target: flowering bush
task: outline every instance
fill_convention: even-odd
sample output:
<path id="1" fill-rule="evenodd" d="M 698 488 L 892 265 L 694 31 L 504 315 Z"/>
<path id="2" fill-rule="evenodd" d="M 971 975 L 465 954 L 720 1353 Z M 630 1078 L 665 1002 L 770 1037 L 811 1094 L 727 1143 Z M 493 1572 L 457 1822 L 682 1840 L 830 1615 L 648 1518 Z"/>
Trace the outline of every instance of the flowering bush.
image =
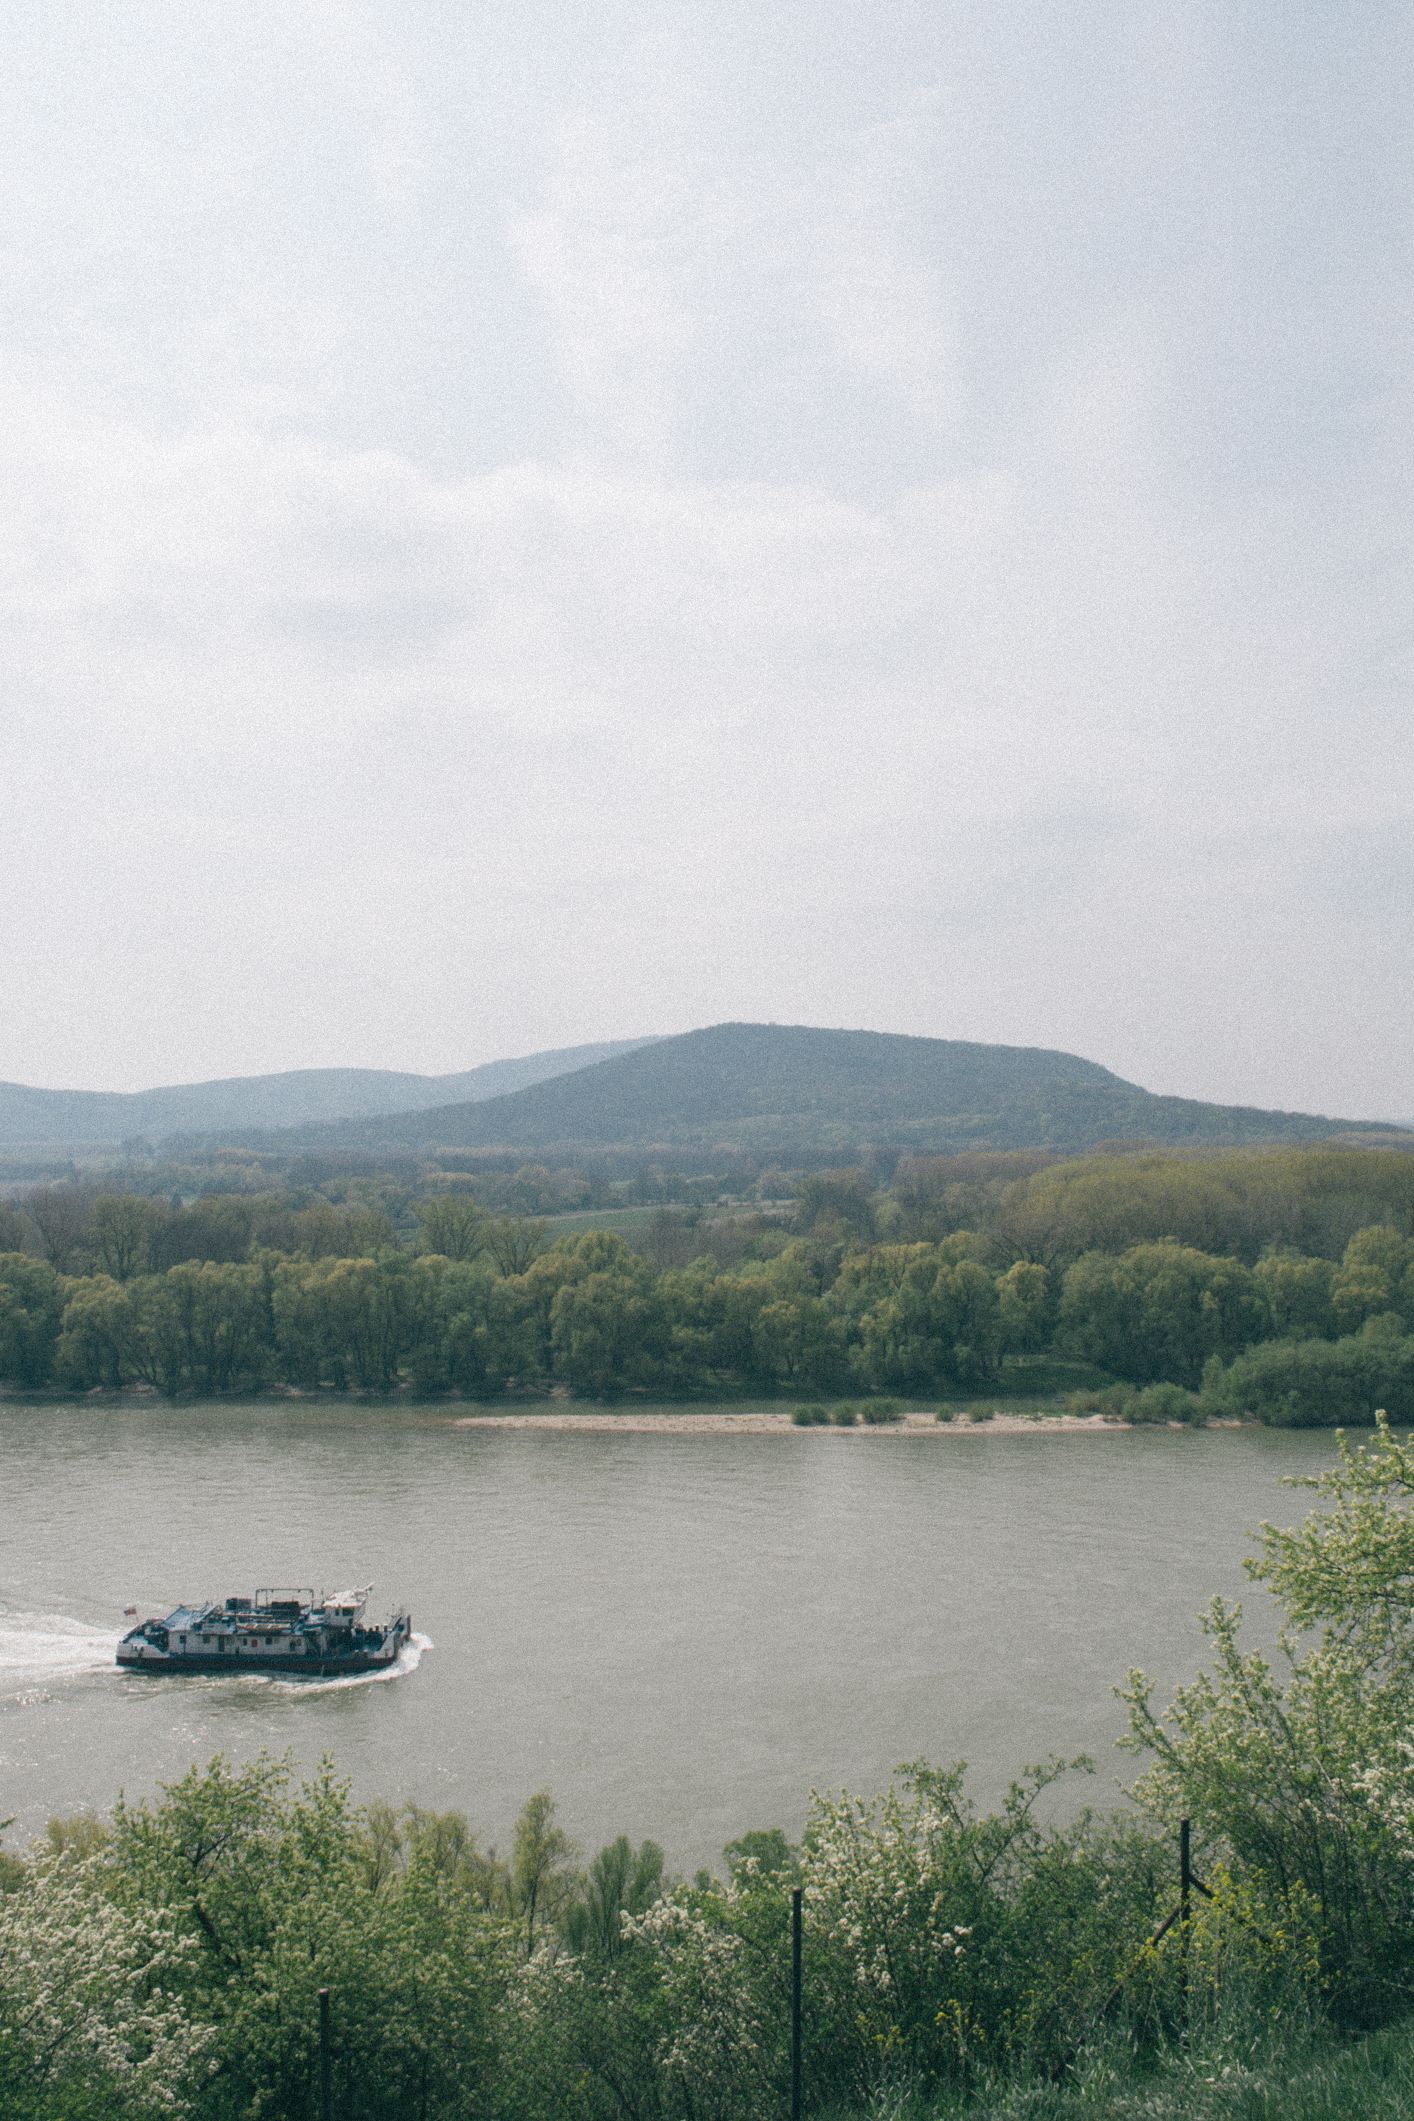
<path id="1" fill-rule="evenodd" d="M 962 1794 L 962 1768 L 940 1771 L 919 1762 L 902 1771 L 898 1787 L 868 1802 L 844 1794 L 814 1798 L 802 1848 L 766 1854 L 771 1835 L 748 1837 L 725 1885 L 702 1874 L 637 1916 L 623 1916 L 621 1950 L 598 1963 L 547 1950 L 527 1972 L 522 1998 L 520 2082 L 557 2048 L 557 2093 L 542 2092 L 545 2108 L 565 2115 L 633 2112 L 660 2121 L 741 2121 L 777 2109 L 788 2069 L 791 1888 L 802 1886 L 804 1929 L 804 2046 L 808 2106 L 858 2105 L 903 2076 L 921 2085 L 964 2085 L 1018 2064 L 1054 2073 L 1098 2021 L 1115 1981 L 1140 1950 L 1163 1892 L 1172 1890 L 1172 1856 L 1133 1823 L 1098 1823 L 1086 1815 L 1064 1828 L 1037 1822 L 1035 1803 L 1064 1770 L 1059 1762 L 1032 1772 L 994 1815 L 978 1815 Z"/>
<path id="2" fill-rule="evenodd" d="M 79 1859 L 52 1854 L 38 1858 L 21 1887 L 0 1900 L 0 2105 L 11 2118 L 63 2110 L 59 2101 L 86 2093 L 97 2100 L 109 2096 L 132 2116 L 182 2114 L 212 2034 L 189 2017 L 178 1994 L 195 1958 L 192 1942 L 181 1936 L 171 1910 L 124 1907 L 111 1898 L 112 1875 L 102 1854 Z"/>
<path id="3" fill-rule="evenodd" d="M 1049 2073 L 1097 2015 L 1129 1953 L 1139 1946 L 1161 1893 L 1163 1858 L 1150 1837 L 1127 1821 L 1096 1822 L 1087 1812 L 1069 1826 L 1043 1826 L 1036 1818 L 1037 1800 L 1067 1769 L 1054 1760 L 1011 1787 L 998 1812 L 981 1816 L 962 1794 L 963 1767 L 939 1770 L 919 1761 L 901 1771 L 901 1784 L 873 1801 L 816 1796 L 802 1854 L 807 1949 L 816 2011 L 829 2020 L 821 2044 L 837 2073 L 844 2061 L 854 2094 L 899 2071 L 927 2082 L 968 2080 L 1020 2063 Z"/>

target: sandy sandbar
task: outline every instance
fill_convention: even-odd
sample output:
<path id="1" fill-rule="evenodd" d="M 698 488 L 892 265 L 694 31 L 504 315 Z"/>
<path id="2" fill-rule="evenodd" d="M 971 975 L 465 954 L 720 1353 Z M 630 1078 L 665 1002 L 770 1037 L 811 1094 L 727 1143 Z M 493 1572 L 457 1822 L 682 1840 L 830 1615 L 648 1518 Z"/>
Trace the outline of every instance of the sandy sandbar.
<path id="1" fill-rule="evenodd" d="M 607 1409 L 493 1412 L 455 1417 L 452 1426 L 604 1432 L 725 1434 L 790 1432 L 804 1436 L 826 1433 L 884 1438 L 906 1433 L 944 1437 L 998 1434 L 1105 1434 L 1122 1432 L 1131 1425 L 1095 1415 L 1086 1416 L 1058 1413 L 1035 1416 L 1002 1411 L 979 1423 L 958 1415 L 950 1422 L 939 1422 L 931 1412 L 913 1412 L 890 1424 L 857 1424 L 851 1428 L 793 1424 L 789 1410 L 754 1410 L 737 1413 L 690 1409 L 641 1411 L 628 1407 L 621 1410 Z"/>

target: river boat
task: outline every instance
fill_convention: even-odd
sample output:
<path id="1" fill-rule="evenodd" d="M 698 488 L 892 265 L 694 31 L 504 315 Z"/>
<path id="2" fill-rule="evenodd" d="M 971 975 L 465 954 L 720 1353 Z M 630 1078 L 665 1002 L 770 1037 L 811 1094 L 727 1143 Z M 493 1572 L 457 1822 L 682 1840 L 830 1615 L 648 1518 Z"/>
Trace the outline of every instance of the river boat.
<path id="1" fill-rule="evenodd" d="M 116 1662 L 123 1669 L 149 1674 L 181 1672 L 254 1672 L 306 1678 L 374 1672 L 391 1667 L 411 1638 L 411 1617 L 403 1610 L 381 1626 L 368 1624 L 364 1614 L 372 1586 L 317 1598 L 312 1589 L 261 1589 L 252 1597 L 232 1596 L 222 1602 L 182 1604 L 163 1619 L 149 1618 L 130 1630 L 118 1645 Z"/>

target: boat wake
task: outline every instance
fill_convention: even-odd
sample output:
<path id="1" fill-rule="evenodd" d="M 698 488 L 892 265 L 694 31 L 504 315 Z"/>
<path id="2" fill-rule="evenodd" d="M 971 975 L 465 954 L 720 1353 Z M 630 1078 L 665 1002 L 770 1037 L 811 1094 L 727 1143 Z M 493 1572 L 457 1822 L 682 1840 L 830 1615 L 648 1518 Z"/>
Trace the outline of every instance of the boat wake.
<path id="1" fill-rule="evenodd" d="M 113 1667 L 118 1635 L 64 1615 L 32 1612 L 0 1605 L 0 1698 L 13 1698 L 45 1685 Z"/>
<path id="2" fill-rule="evenodd" d="M 372 1672 L 343 1675 L 320 1679 L 287 1678 L 279 1675 L 261 1676 L 260 1683 L 284 1692 L 307 1694 L 361 1687 L 405 1678 L 416 1671 L 424 1652 L 435 1647 L 430 1638 L 415 1631 L 391 1666 Z"/>

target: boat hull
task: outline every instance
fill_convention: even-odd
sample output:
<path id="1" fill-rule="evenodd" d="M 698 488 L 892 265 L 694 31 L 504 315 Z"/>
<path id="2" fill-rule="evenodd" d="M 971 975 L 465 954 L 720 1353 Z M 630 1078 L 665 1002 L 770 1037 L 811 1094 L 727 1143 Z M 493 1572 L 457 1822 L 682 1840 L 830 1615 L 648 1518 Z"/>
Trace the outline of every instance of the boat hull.
<path id="1" fill-rule="evenodd" d="M 301 1679 L 386 1671 L 396 1663 L 398 1651 L 405 1645 L 401 1641 L 391 1654 L 286 1657 L 240 1654 L 183 1653 L 175 1655 L 149 1648 L 136 1655 L 117 1654 L 118 1669 L 146 1676 L 162 1676 L 192 1673 L 240 1676 L 254 1673 Z"/>

